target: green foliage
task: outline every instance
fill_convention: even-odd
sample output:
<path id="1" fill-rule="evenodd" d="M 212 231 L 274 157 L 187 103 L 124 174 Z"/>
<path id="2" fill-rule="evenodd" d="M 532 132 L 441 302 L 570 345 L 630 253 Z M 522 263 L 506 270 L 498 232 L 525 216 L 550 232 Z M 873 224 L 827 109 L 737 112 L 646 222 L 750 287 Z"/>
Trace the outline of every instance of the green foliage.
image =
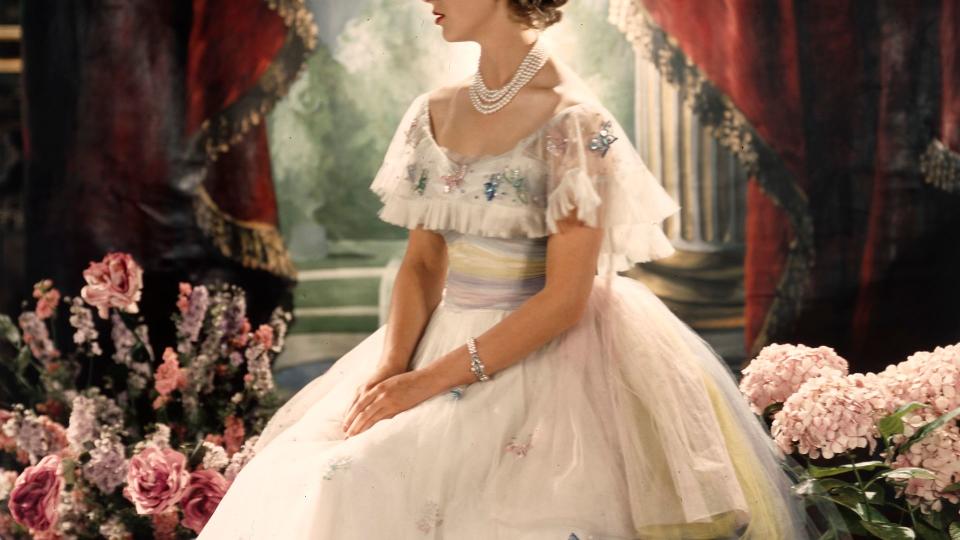
<path id="1" fill-rule="evenodd" d="M 438 28 L 430 24 L 422 5 L 391 0 L 365 0 L 354 18 L 349 20 L 331 48 L 321 45 L 307 63 L 304 73 L 267 119 L 282 230 L 288 239 L 300 225 L 313 222 L 323 226 L 329 240 L 374 238 L 389 239 L 405 238 L 405 232 L 375 219 L 380 202 L 368 188 L 381 163 L 388 143 L 413 96 L 470 74 L 475 65 L 476 44 L 445 43 Z M 586 0 L 566 6 L 563 21 L 543 34 L 560 57 L 584 78 L 628 132 L 633 135 L 633 50 L 622 34 L 606 21 L 606 0 Z M 298 258 L 310 255 L 293 253 Z"/>

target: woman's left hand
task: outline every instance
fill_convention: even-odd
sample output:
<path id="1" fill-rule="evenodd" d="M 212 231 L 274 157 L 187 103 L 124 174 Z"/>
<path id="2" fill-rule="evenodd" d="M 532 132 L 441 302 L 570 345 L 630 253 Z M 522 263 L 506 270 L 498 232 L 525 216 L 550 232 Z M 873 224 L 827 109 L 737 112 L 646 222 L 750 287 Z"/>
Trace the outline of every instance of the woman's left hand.
<path id="1" fill-rule="evenodd" d="M 378 421 L 392 417 L 415 406 L 438 392 L 423 371 L 414 370 L 390 377 L 363 393 L 346 414 L 342 427 L 348 438 L 368 429 Z"/>

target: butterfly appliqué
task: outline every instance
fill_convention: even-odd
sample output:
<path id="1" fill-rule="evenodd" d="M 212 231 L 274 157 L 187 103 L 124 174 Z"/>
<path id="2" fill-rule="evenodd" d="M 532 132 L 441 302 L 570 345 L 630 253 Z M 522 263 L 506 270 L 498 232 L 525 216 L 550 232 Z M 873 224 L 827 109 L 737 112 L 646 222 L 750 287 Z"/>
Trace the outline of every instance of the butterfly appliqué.
<path id="1" fill-rule="evenodd" d="M 505 180 L 505 175 L 501 172 L 498 172 L 488 175 L 488 180 L 484 184 L 484 194 L 487 201 L 492 201 L 496 196 L 501 182 Z"/>
<path id="2" fill-rule="evenodd" d="M 441 179 L 444 183 L 443 192 L 448 193 L 461 188 L 463 184 L 465 174 L 466 174 L 468 167 L 467 165 L 458 165 L 455 166 L 453 173 L 441 176 Z"/>
<path id="3" fill-rule="evenodd" d="M 592 151 L 599 152 L 602 158 L 604 157 L 613 142 L 619 138 L 610 133 L 612 125 L 612 121 L 608 120 L 601 124 L 599 132 L 590 139 L 589 144 L 589 149 Z"/>
<path id="4" fill-rule="evenodd" d="M 420 195 L 424 193 L 428 178 L 426 169 L 422 169 L 418 178 L 415 165 L 409 165 L 407 168 L 408 178 L 411 183 L 412 189 Z"/>
<path id="5" fill-rule="evenodd" d="M 515 203 L 517 201 L 525 204 L 528 200 L 528 191 L 526 183 L 526 178 L 520 169 L 515 168 L 493 173 L 487 176 L 488 180 L 484 184 L 484 193 L 487 200 L 492 201 L 495 197 L 500 196 L 508 195 L 508 192 L 500 191 L 501 184 L 507 184 L 514 188 Z"/>
<path id="6" fill-rule="evenodd" d="M 565 152 L 567 145 L 567 138 L 557 133 L 548 133 L 546 136 L 546 145 L 545 143 L 546 150 L 555 156 L 560 156 Z"/>

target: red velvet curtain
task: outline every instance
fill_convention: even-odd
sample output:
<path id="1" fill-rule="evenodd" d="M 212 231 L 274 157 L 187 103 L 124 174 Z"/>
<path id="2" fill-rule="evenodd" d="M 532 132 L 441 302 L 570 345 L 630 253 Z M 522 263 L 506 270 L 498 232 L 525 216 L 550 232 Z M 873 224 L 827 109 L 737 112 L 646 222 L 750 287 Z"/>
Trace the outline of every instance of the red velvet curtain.
<path id="1" fill-rule="evenodd" d="M 759 156 L 748 168 L 752 176 L 747 195 L 746 312 L 746 347 L 751 356 L 769 342 L 833 346 L 858 369 L 878 369 L 915 351 L 960 341 L 960 282 L 955 276 L 960 260 L 960 190 L 950 187 L 960 182 L 941 166 L 938 186 L 923 167 L 924 154 L 935 140 L 942 140 L 955 153 L 960 147 L 960 68 L 958 62 L 960 7 L 951 0 L 917 2 L 836 0 L 636 0 L 691 69 L 696 70 L 723 99 L 734 116 L 741 115 Z M 957 155 L 949 152 L 937 158 L 950 160 Z"/>
<path id="2" fill-rule="evenodd" d="M 220 277 L 247 288 L 251 319 L 263 320 L 277 304 L 291 304 L 289 288 L 296 274 L 278 231 L 278 218 L 263 116 L 293 81 L 316 40 L 314 23 L 302 0 L 195 0 L 100 2 L 33 0 L 23 3 L 24 107 L 26 181 L 27 277 L 33 281 L 49 276 L 65 294 L 76 294 L 82 284 L 81 270 L 110 250 L 130 252 L 146 271 L 142 310 L 161 340 L 173 337 L 169 319 L 179 282 Z"/>

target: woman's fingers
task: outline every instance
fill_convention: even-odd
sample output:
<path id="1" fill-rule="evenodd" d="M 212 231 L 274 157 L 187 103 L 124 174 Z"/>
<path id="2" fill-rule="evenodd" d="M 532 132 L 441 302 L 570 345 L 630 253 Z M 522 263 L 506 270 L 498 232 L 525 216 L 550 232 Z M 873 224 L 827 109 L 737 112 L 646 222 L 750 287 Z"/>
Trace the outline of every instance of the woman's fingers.
<path id="1" fill-rule="evenodd" d="M 344 421 L 343 426 L 345 431 L 352 425 L 355 420 L 357 415 L 361 412 L 375 399 L 376 395 L 372 388 L 360 393 L 349 410 Z"/>
<path id="2" fill-rule="evenodd" d="M 381 401 L 375 401 L 368 407 L 359 414 L 357 416 L 347 433 L 348 436 L 354 436 L 364 431 L 381 419 L 382 415 L 385 411 Z"/>

